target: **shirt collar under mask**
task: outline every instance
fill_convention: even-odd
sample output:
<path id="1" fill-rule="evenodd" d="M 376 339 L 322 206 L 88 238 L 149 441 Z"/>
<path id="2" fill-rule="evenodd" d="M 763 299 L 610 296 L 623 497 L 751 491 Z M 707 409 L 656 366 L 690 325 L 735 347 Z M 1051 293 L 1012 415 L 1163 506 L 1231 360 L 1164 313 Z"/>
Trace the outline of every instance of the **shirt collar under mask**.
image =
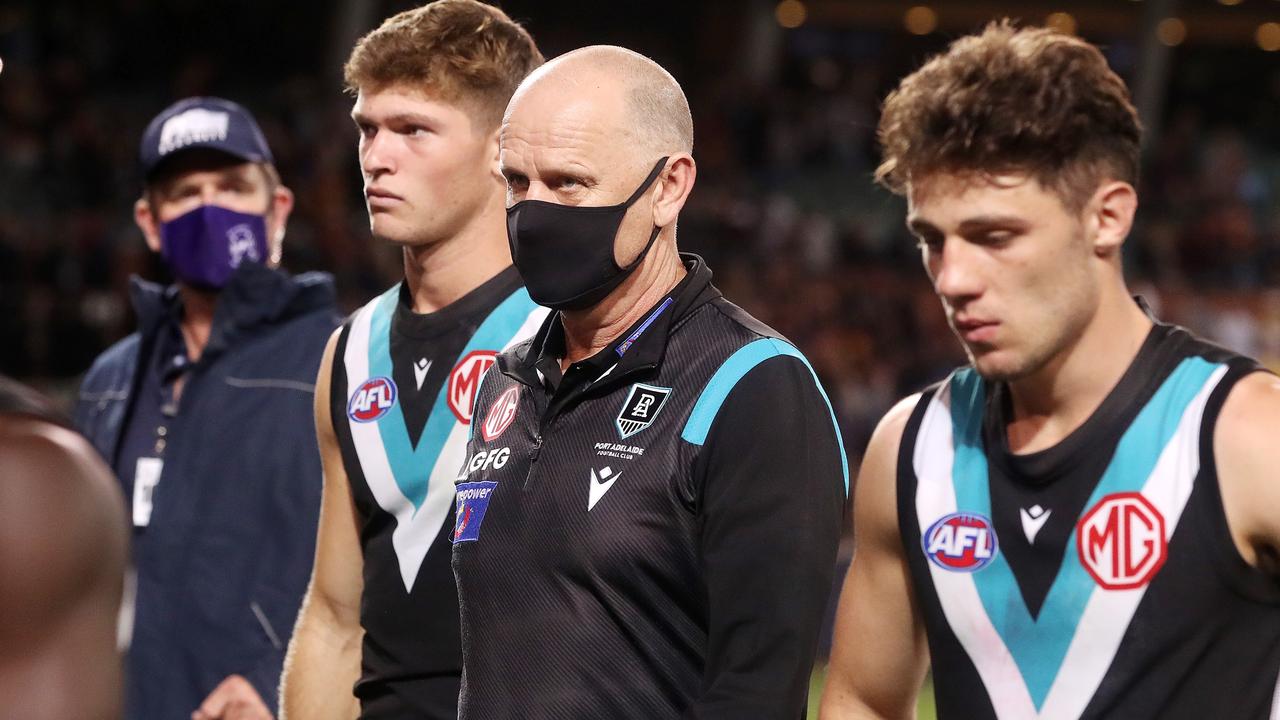
<path id="1" fill-rule="evenodd" d="M 634 271 L 646 256 L 662 228 L 655 226 L 646 245 L 636 259 L 624 267 L 618 265 L 613 256 L 617 233 L 628 210 L 651 186 L 665 166 L 668 156 L 658 161 L 642 184 L 625 202 L 613 206 L 581 207 L 535 200 L 523 200 L 507 208 L 507 228 L 513 263 L 522 277 L 532 299 L 539 304 L 557 310 L 581 310 L 599 303 Z"/>

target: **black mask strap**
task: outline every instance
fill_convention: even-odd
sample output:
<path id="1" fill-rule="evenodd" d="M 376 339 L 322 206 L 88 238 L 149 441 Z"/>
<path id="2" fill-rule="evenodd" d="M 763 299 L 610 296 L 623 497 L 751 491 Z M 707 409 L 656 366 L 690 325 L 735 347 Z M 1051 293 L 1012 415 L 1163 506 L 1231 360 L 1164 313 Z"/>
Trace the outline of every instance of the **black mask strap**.
<path id="1" fill-rule="evenodd" d="M 622 205 L 622 207 L 628 208 L 636 202 L 649 188 L 664 168 L 669 156 L 663 156 L 655 165 L 644 181 L 639 187 Z"/>

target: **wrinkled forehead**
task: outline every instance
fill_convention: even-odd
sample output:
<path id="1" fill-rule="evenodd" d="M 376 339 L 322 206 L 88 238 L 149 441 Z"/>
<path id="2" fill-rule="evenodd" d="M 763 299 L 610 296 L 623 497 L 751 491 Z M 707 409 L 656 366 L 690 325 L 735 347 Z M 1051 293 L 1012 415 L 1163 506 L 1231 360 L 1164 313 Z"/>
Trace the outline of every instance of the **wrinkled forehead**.
<path id="1" fill-rule="evenodd" d="M 570 162 L 600 169 L 627 163 L 630 155 L 637 152 L 631 131 L 626 126 L 625 104 L 619 87 L 601 78 L 586 78 L 573 82 L 540 83 L 513 99 L 501 129 L 500 142 L 504 162 Z"/>

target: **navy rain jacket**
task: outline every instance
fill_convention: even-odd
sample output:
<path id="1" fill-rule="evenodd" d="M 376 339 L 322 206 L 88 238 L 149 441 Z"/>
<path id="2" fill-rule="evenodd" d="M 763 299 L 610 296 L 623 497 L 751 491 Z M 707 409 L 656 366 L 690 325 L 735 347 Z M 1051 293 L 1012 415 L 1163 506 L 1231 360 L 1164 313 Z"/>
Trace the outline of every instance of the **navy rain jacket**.
<path id="1" fill-rule="evenodd" d="M 247 677 L 274 712 L 283 657 L 311 571 L 323 477 L 313 423 L 314 382 L 328 336 L 338 324 L 332 278 L 316 272 L 295 277 L 258 265 L 244 264 L 221 293 L 207 348 L 186 376 L 177 416 L 170 421 L 162 477 L 154 493 L 150 525 L 133 532 L 133 562 L 137 572 L 136 611 L 127 668 L 126 717 L 135 720 L 186 718 L 225 677 L 234 673 Z M 85 377 L 76 408 L 76 424 L 112 466 L 156 339 L 166 324 L 167 295 L 177 291 L 135 279 L 131 291 L 140 329 L 101 354 Z"/>

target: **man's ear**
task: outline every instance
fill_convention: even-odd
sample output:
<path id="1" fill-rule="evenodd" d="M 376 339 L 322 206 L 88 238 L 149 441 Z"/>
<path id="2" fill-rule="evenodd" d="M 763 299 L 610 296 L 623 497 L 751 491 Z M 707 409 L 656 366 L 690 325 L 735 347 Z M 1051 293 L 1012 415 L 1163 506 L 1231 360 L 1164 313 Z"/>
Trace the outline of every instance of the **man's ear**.
<path id="1" fill-rule="evenodd" d="M 161 252 L 161 242 L 159 230 L 159 221 L 154 215 L 150 204 L 145 196 L 136 200 L 134 207 L 134 216 L 135 222 L 141 231 L 150 250 L 157 253 Z"/>
<path id="2" fill-rule="evenodd" d="M 283 185 L 276 185 L 271 197 L 270 206 L 267 218 L 268 222 L 267 226 L 269 253 L 268 264 L 272 267 L 278 266 L 281 260 L 282 252 L 282 245 L 285 234 L 288 219 L 294 206 L 294 195 L 290 189 Z"/>
<path id="3" fill-rule="evenodd" d="M 1087 205 L 1085 220 L 1091 232 L 1095 254 L 1104 257 L 1108 257 L 1118 254 L 1131 229 L 1138 204 L 1137 193 L 1133 186 L 1126 182 L 1114 181 L 1103 184 L 1096 192 Z"/>
<path id="4" fill-rule="evenodd" d="M 665 168 L 657 180 L 657 189 L 653 197 L 654 224 L 659 227 L 665 227 L 675 222 L 695 184 L 696 176 L 696 163 L 688 153 L 679 153 L 670 157 Z"/>
<path id="5" fill-rule="evenodd" d="M 489 164 L 492 172 L 497 181 L 501 184 L 505 193 L 506 182 L 500 171 L 500 163 L 501 145 L 500 143 L 501 127 L 494 129 L 489 136 L 486 145 L 486 155 L 489 159 Z"/>

